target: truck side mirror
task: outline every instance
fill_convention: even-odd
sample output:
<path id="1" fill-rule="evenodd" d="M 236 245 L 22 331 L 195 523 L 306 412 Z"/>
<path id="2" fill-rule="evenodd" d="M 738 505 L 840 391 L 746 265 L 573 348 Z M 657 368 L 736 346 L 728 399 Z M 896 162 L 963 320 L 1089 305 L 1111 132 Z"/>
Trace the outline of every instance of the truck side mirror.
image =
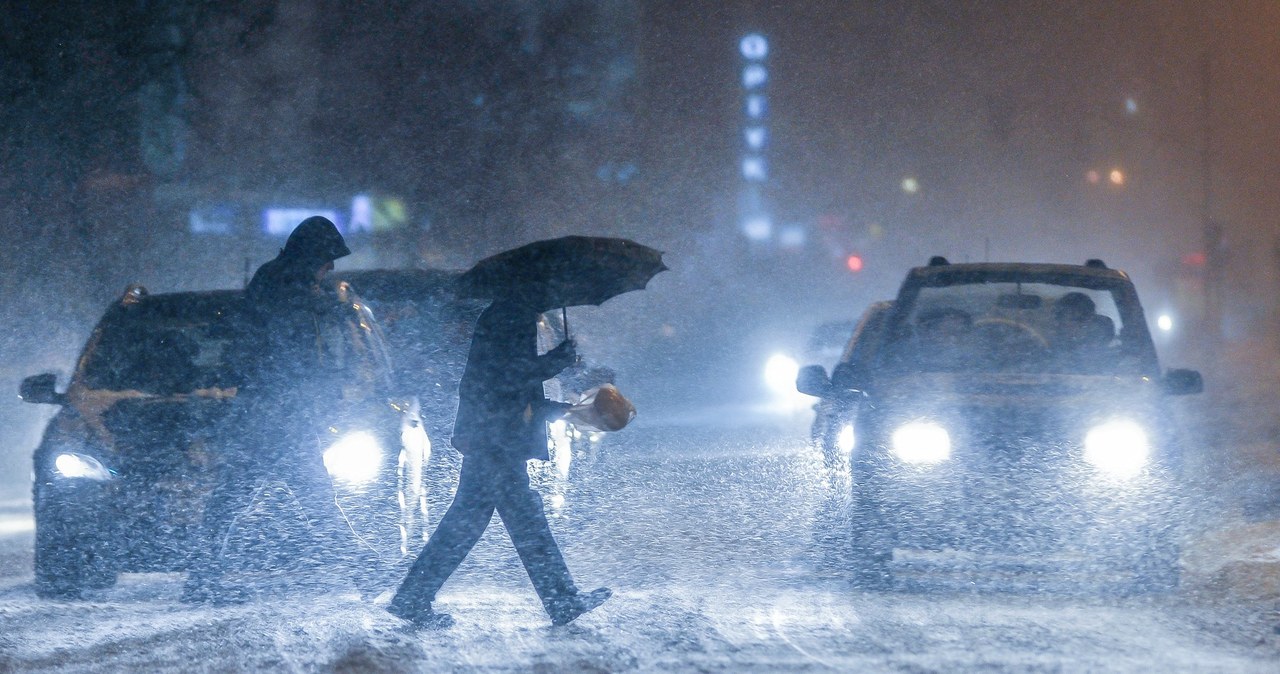
<path id="1" fill-rule="evenodd" d="M 1173 369 L 1166 372 L 1161 381 L 1161 387 L 1166 394 L 1173 395 L 1180 395 L 1197 394 L 1203 392 L 1203 382 L 1201 374 L 1197 371 L 1188 369 Z"/>
<path id="2" fill-rule="evenodd" d="M 25 402 L 37 404 L 55 404 L 60 405 L 65 404 L 65 395 L 56 392 L 56 376 L 53 372 L 26 377 L 20 384 L 19 393 L 20 398 Z"/>
<path id="3" fill-rule="evenodd" d="M 804 394 L 816 397 L 825 397 L 831 389 L 831 383 L 824 368 L 820 365 L 809 365 L 800 369 L 797 376 L 796 385 L 797 390 Z"/>

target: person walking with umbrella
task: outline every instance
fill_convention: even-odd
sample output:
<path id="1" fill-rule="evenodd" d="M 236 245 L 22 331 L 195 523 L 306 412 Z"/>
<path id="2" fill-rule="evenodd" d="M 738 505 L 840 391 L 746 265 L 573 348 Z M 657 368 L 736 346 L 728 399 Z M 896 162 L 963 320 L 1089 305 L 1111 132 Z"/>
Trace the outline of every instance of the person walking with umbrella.
<path id="1" fill-rule="evenodd" d="M 455 498 L 387 607 L 389 612 L 419 627 L 443 628 L 453 623 L 451 617 L 432 608 L 438 591 L 480 538 L 495 512 L 499 515 L 553 625 L 563 625 L 596 608 L 613 594 L 607 587 L 585 592 L 578 590 L 548 524 L 541 496 L 529 486 L 528 459 L 547 459 L 546 422 L 561 415 L 568 406 L 545 399 L 542 384 L 576 361 L 575 343 L 568 339 L 544 355 L 537 355 L 537 315 L 556 306 L 604 302 L 597 283 L 571 262 L 585 251 L 561 244 L 557 252 L 543 241 L 484 260 L 466 273 L 460 282 L 465 294 L 495 298 L 478 319 L 460 388 L 460 402 L 451 443 L 464 455 Z M 646 276 L 634 287 L 613 283 L 613 294 L 643 287 L 649 278 L 664 268 L 656 251 L 625 242 L 654 254 Z M 567 291 L 576 284 L 590 287 L 595 296 L 584 298 Z M 567 237 L 554 241 L 591 240 L 586 237 Z"/>

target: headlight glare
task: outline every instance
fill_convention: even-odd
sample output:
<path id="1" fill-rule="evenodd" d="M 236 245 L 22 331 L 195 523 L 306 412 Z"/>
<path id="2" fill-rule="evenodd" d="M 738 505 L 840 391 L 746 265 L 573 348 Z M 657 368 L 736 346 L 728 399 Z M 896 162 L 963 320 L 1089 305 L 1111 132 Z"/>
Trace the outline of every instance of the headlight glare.
<path id="1" fill-rule="evenodd" d="M 326 469 L 335 480 L 350 484 L 357 485 L 369 482 L 376 477 L 382 462 L 382 449 L 375 436 L 367 432 L 354 432 L 344 436 L 324 452 L 323 458 Z"/>
<path id="2" fill-rule="evenodd" d="M 1128 420 L 1115 420 L 1093 427 L 1085 436 L 1084 459 L 1103 473 L 1116 477 L 1132 477 L 1141 471 L 1148 461 L 1150 450 L 1147 434 L 1138 423 Z"/>
<path id="3" fill-rule="evenodd" d="M 855 434 L 853 424 L 845 424 L 840 429 L 836 438 L 836 445 L 839 451 L 846 454 L 852 452 L 855 445 Z"/>
<path id="4" fill-rule="evenodd" d="M 901 460 L 910 464 L 924 465 L 939 463 L 950 458 L 951 446 L 949 434 L 940 424 L 927 421 L 914 421 L 903 425 L 892 433 L 892 451 Z"/>
<path id="5" fill-rule="evenodd" d="M 800 368 L 796 360 L 783 354 L 773 354 L 766 363 L 764 371 L 764 378 L 767 385 L 779 395 L 790 395 L 796 393 L 796 379 Z"/>
<path id="6" fill-rule="evenodd" d="M 106 481 L 111 479 L 111 474 L 100 461 L 93 457 L 82 454 L 69 452 L 60 454 L 54 459 L 54 466 L 57 473 L 64 478 L 75 479 L 88 479 L 98 481 Z"/>

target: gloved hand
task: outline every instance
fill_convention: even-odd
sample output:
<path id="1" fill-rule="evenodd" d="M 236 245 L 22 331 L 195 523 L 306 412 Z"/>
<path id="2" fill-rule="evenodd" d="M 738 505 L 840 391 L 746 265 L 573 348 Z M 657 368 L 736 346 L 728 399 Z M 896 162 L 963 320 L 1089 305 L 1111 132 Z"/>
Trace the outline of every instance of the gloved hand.
<path id="1" fill-rule="evenodd" d="M 571 339 L 566 339 L 546 354 L 547 357 L 561 369 L 568 367 L 576 362 L 578 357 L 576 349 L 576 343 Z"/>
<path id="2" fill-rule="evenodd" d="M 540 404 L 538 412 L 540 418 L 545 422 L 553 422 L 563 417 L 572 405 L 569 403 L 543 399 Z"/>

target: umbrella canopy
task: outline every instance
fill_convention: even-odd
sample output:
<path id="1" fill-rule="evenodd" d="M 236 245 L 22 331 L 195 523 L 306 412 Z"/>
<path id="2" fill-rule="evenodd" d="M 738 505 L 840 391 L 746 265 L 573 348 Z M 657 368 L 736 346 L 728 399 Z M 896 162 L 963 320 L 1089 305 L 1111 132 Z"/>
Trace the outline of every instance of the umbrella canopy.
<path id="1" fill-rule="evenodd" d="M 459 294 L 465 297 L 512 300 L 524 303 L 540 312 L 567 306 L 596 305 L 625 292 L 643 289 L 652 277 L 667 268 L 661 259 L 661 252 L 626 239 L 601 237 L 568 236 L 560 238 L 538 241 L 485 258 L 459 277 Z"/>

